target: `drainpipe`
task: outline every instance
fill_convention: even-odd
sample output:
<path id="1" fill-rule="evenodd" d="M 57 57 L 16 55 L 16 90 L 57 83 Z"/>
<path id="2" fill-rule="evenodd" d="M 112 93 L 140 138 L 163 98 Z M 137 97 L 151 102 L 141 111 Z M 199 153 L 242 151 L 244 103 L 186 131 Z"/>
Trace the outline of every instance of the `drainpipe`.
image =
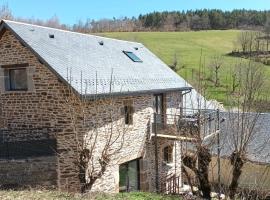
<path id="1" fill-rule="evenodd" d="M 217 122 L 218 120 L 217 127 L 217 133 L 218 131 L 217 138 L 218 147 L 217 151 L 218 149 L 217 155 L 218 153 L 218 191 L 219 189 L 218 194 L 218 199 L 220 200 L 221 198 L 221 176 L 220 172 L 221 174 L 220 158 L 220 111 L 221 110 L 217 109 Z"/>
<path id="2" fill-rule="evenodd" d="M 185 103 L 186 101 L 186 96 L 183 96 L 191 92 L 193 90 L 191 89 L 188 90 L 184 92 L 181 92 L 181 100 L 182 100 L 180 108 L 180 114 L 179 119 L 181 119 L 183 115 L 183 112 L 185 108 L 184 107 L 184 97 L 185 99 Z M 183 181 L 182 168 L 184 167 L 183 164 L 182 159 L 183 147 L 182 140 L 180 143 L 181 162 L 180 167 L 181 168 L 180 172 L 181 180 L 181 186 L 185 185 L 184 184 Z"/>
<path id="3" fill-rule="evenodd" d="M 156 172 L 155 177 L 155 182 L 156 192 L 159 193 L 159 175 L 158 160 L 158 150 L 157 135 L 157 115 L 158 114 L 154 113 L 154 119 L 155 127 L 154 125 L 155 139 L 155 174 Z"/>

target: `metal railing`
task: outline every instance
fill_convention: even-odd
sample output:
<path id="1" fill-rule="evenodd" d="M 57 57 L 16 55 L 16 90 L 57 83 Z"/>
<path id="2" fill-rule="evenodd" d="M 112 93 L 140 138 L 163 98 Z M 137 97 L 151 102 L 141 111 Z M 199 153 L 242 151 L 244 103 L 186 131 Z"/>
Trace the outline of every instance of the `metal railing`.
<path id="1" fill-rule="evenodd" d="M 180 114 L 158 114 L 154 113 L 152 123 L 152 133 L 155 133 L 167 135 L 187 136 L 191 137 L 197 134 L 201 134 L 202 138 L 214 132 L 217 128 L 218 123 L 218 119 L 216 110 L 197 110 L 187 109 L 177 113 L 182 113 Z"/>
<path id="2" fill-rule="evenodd" d="M 181 177 L 178 175 L 172 174 L 168 176 L 165 179 L 165 180 L 162 185 L 161 192 L 167 194 L 180 194 L 181 190 L 181 185 L 182 187 L 181 181 Z"/>

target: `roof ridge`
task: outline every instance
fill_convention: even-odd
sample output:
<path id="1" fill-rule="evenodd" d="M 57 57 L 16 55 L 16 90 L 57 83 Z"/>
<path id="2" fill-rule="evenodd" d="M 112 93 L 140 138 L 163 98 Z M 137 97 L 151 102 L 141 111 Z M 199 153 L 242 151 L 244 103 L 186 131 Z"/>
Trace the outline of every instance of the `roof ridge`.
<path id="1" fill-rule="evenodd" d="M 3 22 L 8 22 L 24 25 L 32 26 L 46 29 L 50 29 L 62 32 L 66 32 L 68 33 L 82 35 L 90 37 L 102 38 L 112 40 L 124 42 L 135 44 L 139 44 L 143 46 L 145 46 L 142 43 L 138 42 L 124 40 L 118 39 L 107 37 L 91 34 L 83 33 L 67 30 L 59 29 L 60 28 L 55 28 L 44 26 L 33 24 L 22 22 L 10 20 L 2 19 Z"/>

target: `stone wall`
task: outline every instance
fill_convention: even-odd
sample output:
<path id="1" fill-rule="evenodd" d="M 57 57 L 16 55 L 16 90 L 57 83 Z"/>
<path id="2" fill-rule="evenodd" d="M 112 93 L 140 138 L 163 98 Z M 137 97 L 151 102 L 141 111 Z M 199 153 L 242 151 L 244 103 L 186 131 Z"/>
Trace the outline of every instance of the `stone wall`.
<path id="1" fill-rule="evenodd" d="M 109 151 L 120 150 L 112 156 L 110 164 L 101 179 L 98 179 L 92 190 L 107 192 L 118 192 L 119 178 L 119 164 L 138 158 L 142 158 L 141 163 L 141 189 L 154 191 L 155 176 L 154 169 L 154 150 L 153 139 L 150 134 L 151 125 L 153 116 L 153 108 L 154 96 L 150 94 L 134 96 L 117 97 L 87 101 L 83 102 L 72 93 L 67 86 L 63 83 L 29 50 L 25 47 L 7 30 L 3 35 L 0 41 L 0 65 L 11 65 L 15 64 L 28 63 L 31 68 L 32 74 L 33 84 L 30 91 L 12 92 L 3 92 L 3 81 L 2 81 L 0 97 L 1 114 L 0 118 L 1 128 L 12 130 L 18 130 L 22 129 L 26 130 L 47 128 L 51 130 L 48 134 L 57 140 L 57 159 L 47 159 L 50 164 L 49 171 L 54 169 L 57 173 L 51 173 L 50 181 L 55 183 L 59 189 L 67 191 L 74 191 L 79 189 L 80 185 L 78 175 L 78 169 L 75 163 L 77 156 L 77 149 L 78 143 L 85 145 L 91 148 L 93 136 L 97 135 L 97 145 L 93 148 L 95 153 L 93 162 L 97 165 L 96 169 L 98 170 L 98 160 L 110 133 L 112 133 L 112 140 L 116 139 L 119 135 L 124 136 L 117 139 Z M 162 148 L 172 143 L 172 141 L 166 140 L 159 140 L 159 159 L 160 177 L 164 177 L 167 174 L 174 172 L 180 173 L 181 169 L 179 163 L 181 159 L 177 143 L 173 144 L 176 148 L 176 153 L 178 157 L 174 157 L 177 164 L 173 166 L 166 166 L 162 161 Z M 181 101 L 180 94 L 176 92 L 166 94 L 166 105 L 167 113 L 176 113 Z M 46 162 L 46 158 L 36 158 L 13 162 L 24 163 L 15 168 L 19 172 L 22 165 L 22 172 L 26 165 L 41 167 Z M 133 110 L 133 123 L 129 125 L 124 124 L 124 116 L 122 110 L 127 103 L 132 104 Z M 10 166 L 10 161 L 1 161 L 1 168 L 6 169 Z M 34 139 L 39 139 L 40 132 L 36 132 L 31 134 Z M 36 177 L 41 185 L 46 185 L 47 181 L 42 179 Z M 26 183 L 31 183 L 33 178 L 30 176 L 28 181 L 25 174 L 24 179 Z M 15 140 L 20 140 L 20 134 L 18 134 Z M 9 174 L 15 173 L 13 168 L 10 168 L 11 172 Z M 21 177 L 20 173 L 16 174 Z M 121 149 L 118 148 L 123 145 Z"/>
<path id="2" fill-rule="evenodd" d="M 158 138 L 157 142 L 158 156 L 158 179 L 159 190 L 163 190 L 166 182 L 166 178 L 167 178 L 173 175 L 180 176 L 180 183 L 182 182 L 181 179 L 181 141 L 175 141 L 170 139 L 162 138 Z M 145 146 L 145 150 L 143 158 L 143 168 L 142 166 L 144 172 L 143 177 L 143 182 L 147 176 L 148 184 L 144 190 L 147 191 L 156 191 L 156 178 L 155 155 L 155 138 L 153 135 L 147 142 Z M 179 115 L 179 109 L 182 105 L 182 101 L 181 96 L 179 92 L 171 92 L 165 94 L 165 101 L 167 118 L 166 123 L 172 123 L 175 119 L 176 115 Z M 173 156 L 172 154 L 173 159 L 171 163 L 166 163 L 163 156 L 164 154 L 164 148 L 167 146 L 171 146 L 173 149 Z M 144 185 L 146 184 L 141 184 Z"/>
<path id="3" fill-rule="evenodd" d="M 11 32 L 7 31 L 2 36 L 0 43 L 0 66 L 17 64 L 28 63 L 30 68 L 35 71 L 32 75 L 33 82 L 33 86 L 30 91 L 13 91 L 3 92 L 3 76 L 0 77 L 0 83 L 1 91 L 0 95 L 1 115 L 1 128 L 7 130 L 12 130 L 11 136 L 14 135 L 14 131 L 19 130 L 20 133 L 24 130 L 28 131 L 33 129 L 40 130 L 27 136 L 29 138 L 36 139 L 40 139 L 40 133 L 44 129 L 51 130 L 48 134 L 52 137 L 56 138 L 57 142 L 57 149 L 60 155 L 57 159 L 53 159 L 56 172 L 54 178 L 54 182 L 62 189 L 69 191 L 77 190 L 79 185 L 77 173 L 77 170 L 74 164 L 74 155 L 71 153 L 67 153 L 66 148 L 68 144 L 72 148 L 71 136 L 71 128 L 67 126 L 70 122 L 70 118 L 67 114 L 66 105 L 66 95 L 67 87 L 46 67 L 39 60 L 30 50 L 19 42 Z M 36 165 L 39 165 L 38 162 L 43 165 L 45 160 L 34 160 L 26 158 L 25 163 Z M 4 162 L 1 162 L 1 168 L 10 165 L 10 161 Z M 13 138 L 15 140 L 24 140 L 20 134 L 15 134 L 17 139 Z M 29 176 L 29 180 L 31 180 L 32 176 Z M 27 182 L 26 177 L 23 179 Z M 13 171 L 11 167 L 11 174 Z"/>
<path id="4" fill-rule="evenodd" d="M 154 96 L 152 95 L 146 95 L 131 97 L 119 97 L 116 99 L 109 99 L 98 102 L 94 102 L 85 110 L 89 111 L 89 115 L 90 123 L 97 125 L 96 119 L 102 119 L 100 125 L 96 130 L 100 136 L 98 138 L 100 146 L 96 149 L 102 148 L 102 142 L 106 136 L 102 134 L 107 132 L 104 124 L 106 124 L 106 116 L 108 116 L 108 110 L 111 110 L 113 123 L 109 123 L 113 128 L 113 132 L 116 133 L 123 132 L 125 137 L 123 146 L 120 152 L 114 156 L 111 163 L 102 179 L 98 180 L 92 190 L 111 192 L 119 192 L 119 165 L 126 162 L 137 158 L 141 158 L 140 166 L 141 174 L 140 178 L 141 178 L 140 182 L 141 189 L 145 191 L 155 191 L 155 186 L 154 139 L 151 135 L 151 125 L 153 122 L 153 112 Z M 159 181 L 160 183 L 164 182 L 166 177 L 171 174 L 181 175 L 181 151 L 180 144 L 181 143 L 166 139 L 159 139 L 158 141 Z M 167 93 L 165 96 L 166 112 L 172 115 L 178 114 L 181 101 L 180 93 L 175 92 L 173 93 Z M 121 110 L 125 104 L 125 102 L 131 102 L 134 109 L 133 121 L 133 125 L 124 125 L 124 119 Z M 163 148 L 169 145 L 173 146 L 173 162 L 169 164 L 164 163 L 163 158 Z M 113 148 L 116 149 L 120 144 L 115 144 Z M 93 131 L 89 131 L 88 134 L 93 135 Z M 95 112 L 94 118 L 92 117 Z M 97 107 L 94 105 L 100 105 Z"/>
<path id="5" fill-rule="evenodd" d="M 57 156 L 51 156 L 49 157 L 43 157 L 23 159 L 9 160 L 0 160 L 0 188 L 6 189 L 15 188 L 46 188 L 53 189 L 57 188 L 57 165 L 56 167 L 57 160 Z"/>
<path id="6" fill-rule="evenodd" d="M 241 176 L 240 177 L 239 182 L 239 186 L 240 188 L 249 189 L 259 190 L 262 192 L 267 191 L 265 192 L 270 192 L 270 177 L 269 175 L 270 171 L 269 164 L 265 164 L 253 162 L 246 162 L 243 167 Z M 230 160 L 227 158 L 222 157 L 221 160 L 221 181 L 222 185 L 227 186 L 229 186 L 232 178 L 232 165 L 230 164 Z M 218 172 L 217 157 L 212 157 L 211 163 L 210 164 L 209 179 L 213 184 L 217 184 L 218 182 Z"/>

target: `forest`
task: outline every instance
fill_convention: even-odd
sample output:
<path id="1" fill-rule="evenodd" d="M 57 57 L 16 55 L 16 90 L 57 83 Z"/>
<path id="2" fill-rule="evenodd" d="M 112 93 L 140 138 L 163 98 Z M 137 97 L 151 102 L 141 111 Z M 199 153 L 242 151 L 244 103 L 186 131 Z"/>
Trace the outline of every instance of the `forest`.
<path id="1" fill-rule="evenodd" d="M 74 31 L 87 33 L 94 32 L 132 32 L 175 31 L 188 31 L 211 30 L 241 29 L 261 30 L 266 23 L 270 21 L 270 11 L 244 10 L 246 9 L 228 11 L 224 11 L 217 9 L 190 10 L 184 11 L 172 11 L 154 12 L 146 14 L 141 14 L 136 17 L 124 17 L 109 19 L 103 19 L 95 20 L 90 18 L 78 20 L 74 25 L 63 24 L 56 15 L 47 20 L 42 20 L 34 18 L 22 18 L 13 16 L 12 12 L 7 5 L 2 5 L 0 8 L 0 18 L 8 19 L 25 22 L 56 28 L 60 28 Z"/>

